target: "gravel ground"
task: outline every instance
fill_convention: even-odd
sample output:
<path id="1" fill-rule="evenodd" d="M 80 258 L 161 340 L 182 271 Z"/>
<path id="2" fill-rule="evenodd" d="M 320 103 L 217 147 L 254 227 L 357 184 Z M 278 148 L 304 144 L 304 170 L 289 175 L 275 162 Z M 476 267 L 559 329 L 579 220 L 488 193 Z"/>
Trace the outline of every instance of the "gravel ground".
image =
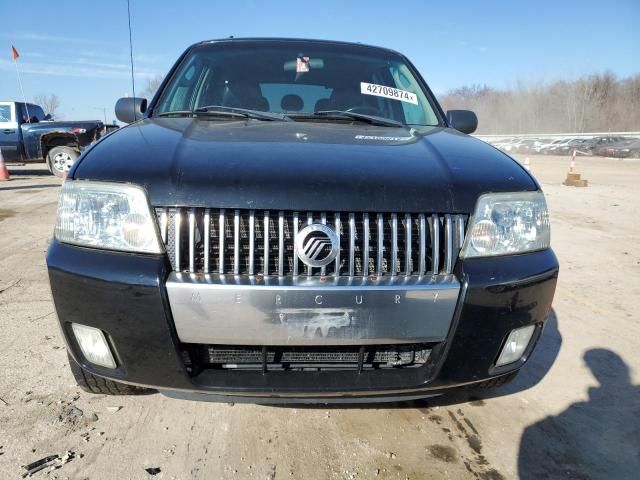
<path id="1" fill-rule="evenodd" d="M 41 166 L 10 167 L 12 181 L 0 183 L 0 458 L 0 479 L 21 478 L 23 466 L 51 454 L 75 453 L 56 463 L 59 469 L 38 471 L 33 478 L 106 479 L 211 479 L 215 478 L 300 479 L 389 479 L 634 478 L 640 468 L 640 327 L 638 314 L 640 303 L 640 161 L 578 158 L 578 169 L 590 182 L 588 189 L 561 186 L 569 162 L 567 158 L 531 157 L 531 167 L 546 192 L 552 218 L 552 243 L 562 265 L 552 318 L 535 354 L 513 383 L 489 393 L 464 391 L 427 401 L 378 406 L 295 408 L 201 403 L 168 399 L 158 394 L 127 398 L 90 395 L 77 389 L 68 368 L 66 353 L 51 300 L 44 257 L 52 233 L 59 182 Z"/>

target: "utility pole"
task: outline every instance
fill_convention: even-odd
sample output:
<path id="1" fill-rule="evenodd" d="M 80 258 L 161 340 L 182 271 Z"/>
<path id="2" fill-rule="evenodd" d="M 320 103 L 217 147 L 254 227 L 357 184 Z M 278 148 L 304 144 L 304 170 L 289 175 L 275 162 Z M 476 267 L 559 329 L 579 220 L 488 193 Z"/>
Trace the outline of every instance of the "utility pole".
<path id="1" fill-rule="evenodd" d="M 92 107 L 97 110 L 101 110 L 103 111 L 104 121 L 105 126 L 107 123 L 106 107 Z"/>

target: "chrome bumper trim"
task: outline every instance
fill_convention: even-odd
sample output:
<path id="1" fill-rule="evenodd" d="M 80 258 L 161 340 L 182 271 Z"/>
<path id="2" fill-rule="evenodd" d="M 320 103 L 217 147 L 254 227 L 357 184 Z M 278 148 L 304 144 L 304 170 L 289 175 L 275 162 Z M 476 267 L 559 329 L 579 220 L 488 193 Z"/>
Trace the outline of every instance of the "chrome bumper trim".
<path id="1" fill-rule="evenodd" d="M 178 337 L 183 343 L 200 343 L 234 345 L 355 345 L 435 342 L 444 341 L 449 330 L 460 291 L 460 284 L 454 275 L 438 275 L 419 277 L 381 277 L 377 279 L 358 277 L 344 277 L 324 279 L 316 277 L 270 277 L 202 275 L 171 273 L 166 283 L 169 301 Z"/>

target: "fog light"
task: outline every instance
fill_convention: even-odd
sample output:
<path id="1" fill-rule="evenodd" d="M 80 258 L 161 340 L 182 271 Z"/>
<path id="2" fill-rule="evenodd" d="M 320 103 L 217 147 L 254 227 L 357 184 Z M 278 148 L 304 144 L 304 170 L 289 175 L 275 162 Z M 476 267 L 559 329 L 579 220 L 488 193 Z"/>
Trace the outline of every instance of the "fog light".
<path id="1" fill-rule="evenodd" d="M 528 346 L 536 327 L 535 325 L 528 326 L 512 330 L 509 335 L 497 361 L 495 366 L 500 366 L 512 363 L 520 359 Z"/>
<path id="2" fill-rule="evenodd" d="M 79 324 L 73 323 L 72 328 L 78 344 L 86 360 L 97 365 L 109 368 L 116 368 L 116 364 L 104 334 L 101 330 L 91 327 Z"/>

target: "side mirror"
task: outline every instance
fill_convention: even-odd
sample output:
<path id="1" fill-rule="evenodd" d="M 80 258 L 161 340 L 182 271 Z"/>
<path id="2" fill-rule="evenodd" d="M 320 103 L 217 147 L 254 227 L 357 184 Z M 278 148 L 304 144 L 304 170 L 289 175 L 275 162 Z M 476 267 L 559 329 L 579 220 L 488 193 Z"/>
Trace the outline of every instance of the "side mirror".
<path id="1" fill-rule="evenodd" d="M 115 114 L 117 119 L 125 123 L 132 123 L 142 118 L 147 108 L 147 99 L 135 97 L 125 97 L 120 99 L 116 102 L 115 109 Z"/>
<path id="2" fill-rule="evenodd" d="M 453 128 L 463 133 L 470 134 L 474 132 L 477 128 L 478 122 L 477 116 L 474 112 L 467 110 L 448 110 L 446 115 L 449 125 Z"/>
<path id="3" fill-rule="evenodd" d="M 49 113 L 44 116 L 43 120 L 46 121 L 52 120 L 53 117 Z"/>

